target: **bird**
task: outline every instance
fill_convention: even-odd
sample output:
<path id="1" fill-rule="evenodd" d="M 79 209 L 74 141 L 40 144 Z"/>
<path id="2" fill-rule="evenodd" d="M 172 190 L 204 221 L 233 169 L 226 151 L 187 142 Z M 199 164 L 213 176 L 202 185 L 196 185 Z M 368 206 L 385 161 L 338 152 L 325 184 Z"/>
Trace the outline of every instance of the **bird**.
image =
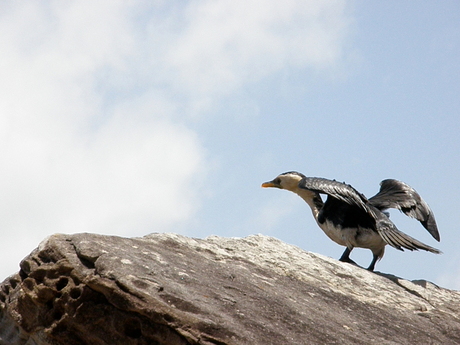
<path id="1" fill-rule="evenodd" d="M 379 193 L 368 199 L 349 184 L 324 178 L 308 177 L 296 171 L 290 171 L 279 175 L 271 181 L 263 183 L 262 187 L 284 189 L 296 193 L 308 204 L 318 225 L 330 239 L 346 248 L 339 260 L 345 262 L 357 265 L 349 256 L 354 247 L 371 249 L 373 256 L 372 260 L 367 270 L 374 271 L 377 261 L 381 260 L 387 244 L 399 250 L 423 250 L 441 255 L 441 251 L 423 243 L 400 231 L 389 218 L 388 209 L 392 208 L 397 209 L 406 215 L 419 221 L 428 232 L 439 242 L 440 237 L 434 215 L 429 206 L 414 189 L 405 183 L 394 179 L 386 179 L 381 182 Z M 321 194 L 327 195 L 326 202 L 322 199 Z"/>

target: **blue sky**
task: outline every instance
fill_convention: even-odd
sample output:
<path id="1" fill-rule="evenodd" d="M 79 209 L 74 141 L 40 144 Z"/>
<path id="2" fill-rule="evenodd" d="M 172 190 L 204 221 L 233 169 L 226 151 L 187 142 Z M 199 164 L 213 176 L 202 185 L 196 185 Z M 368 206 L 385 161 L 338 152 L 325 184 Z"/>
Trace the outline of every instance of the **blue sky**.
<path id="1" fill-rule="evenodd" d="M 389 1 L 199 1 L 99 1 L 91 4 L 81 1 L 1 2 L 0 7 L 0 171 L 1 279 L 17 271 L 19 262 L 46 237 L 54 233 L 92 232 L 132 237 L 154 232 L 175 232 L 201 238 L 211 235 L 243 237 L 255 233 L 270 235 L 310 251 L 338 258 L 344 249 L 328 239 L 316 225 L 307 204 L 290 192 L 260 188 L 260 184 L 285 171 L 296 170 L 305 174 L 346 181 L 369 197 L 378 191 L 380 181 L 387 178 L 401 179 L 416 189 L 434 210 L 442 239 L 439 244 L 416 222 L 392 211 L 391 216 L 399 229 L 445 252 L 441 256 L 423 252 L 400 252 L 389 247 L 376 270 L 411 279 L 426 279 L 447 288 L 460 289 L 460 234 L 457 228 L 460 156 L 460 4 L 456 1 L 429 2 Z M 371 251 L 356 249 L 351 256 L 365 267 L 371 261 Z"/>

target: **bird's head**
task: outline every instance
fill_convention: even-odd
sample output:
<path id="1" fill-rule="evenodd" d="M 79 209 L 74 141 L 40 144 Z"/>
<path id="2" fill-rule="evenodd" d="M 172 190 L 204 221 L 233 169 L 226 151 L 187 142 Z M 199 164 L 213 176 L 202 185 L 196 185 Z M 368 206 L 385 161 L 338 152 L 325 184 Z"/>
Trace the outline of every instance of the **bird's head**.
<path id="1" fill-rule="evenodd" d="M 284 189 L 295 192 L 298 188 L 299 183 L 305 176 L 302 174 L 294 171 L 292 172 L 287 172 L 279 175 L 273 180 L 262 184 L 262 188 L 268 188 L 272 187 L 277 188 Z"/>

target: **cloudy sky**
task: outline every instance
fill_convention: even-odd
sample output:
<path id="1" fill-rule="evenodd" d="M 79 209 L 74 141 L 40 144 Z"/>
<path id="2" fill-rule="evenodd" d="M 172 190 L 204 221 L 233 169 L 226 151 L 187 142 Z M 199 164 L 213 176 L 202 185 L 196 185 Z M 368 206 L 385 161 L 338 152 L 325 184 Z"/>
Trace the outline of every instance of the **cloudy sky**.
<path id="1" fill-rule="evenodd" d="M 369 197 L 376 193 L 383 178 L 399 178 L 414 187 L 434 209 L 442 240 L 439 244 L 416 222 L 393 211 L 391 216 L 401 230 L 445 252 L 442 256 L 424 252 L 399 252 L 390 247 L 376 269 L 410 279 L 426 279 L 445 287 L 460 289 L 460 230 L 457 225 L 460 178 L 460 5 L 458 1 L 422 2 L 337 0 L 333 1 L 301 0 L 267 1 L 254 0 L 132 1 L 101 1 L 1 1 L 0 6 L 0 258 L 0 281 L 18 270 L 18 263 L 44 238 L 54 233 L 92 232 L 132 237 L 154 232 L 175 232 L 201 238 L 212 235 L 241 237 L 258 233 L 273 236 L 311 251 L 338 258 L 344 249 L 328 239 L 316 225 L 306 204 L 295 195 L 284 191 L 260 188 L 260 184 L 285 171 L 297 170 L 305 174 L 346 181 Z M 357 249 L 351 256 L 366 267 L 371 259 L 370 251 Z"/>

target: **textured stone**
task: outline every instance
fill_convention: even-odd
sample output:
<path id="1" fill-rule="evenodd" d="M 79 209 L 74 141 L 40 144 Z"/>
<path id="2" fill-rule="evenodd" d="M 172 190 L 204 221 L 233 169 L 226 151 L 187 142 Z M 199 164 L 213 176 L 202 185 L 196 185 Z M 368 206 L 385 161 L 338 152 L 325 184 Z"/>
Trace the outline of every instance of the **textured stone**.
<path id="1" fill-rule="evenodd" d="M 91 234 L 62 235 L 58 234 L 50 237 L 21 262 L 21 271 L 2 282 L 0 293 L 0 344 L 24 344 L 31 345 L 54 344 L 204 344 L 451 344 L 460 344 L 460 293 L 442 288 L 423 280 L 409 281 L 393 276 L 375 273 L 288 245 L 276 239 L 260 235 L 240 239 L 215 237 L 193 239 L 173 234 L 154 234 L 139 238 L 124 238 Z"/>

